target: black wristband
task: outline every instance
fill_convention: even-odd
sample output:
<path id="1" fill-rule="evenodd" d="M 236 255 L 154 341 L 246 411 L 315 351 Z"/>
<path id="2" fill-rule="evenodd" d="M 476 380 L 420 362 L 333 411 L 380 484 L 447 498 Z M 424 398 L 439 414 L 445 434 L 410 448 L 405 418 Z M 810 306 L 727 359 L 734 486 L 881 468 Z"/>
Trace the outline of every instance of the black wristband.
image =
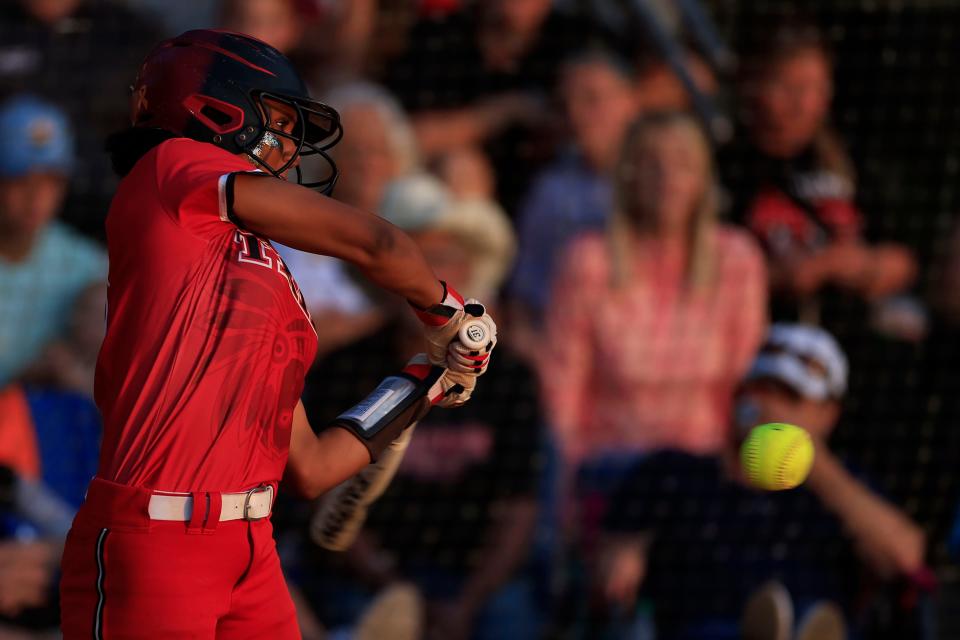
<path id="1" fill-rule="evenodd" d="M 406 373 L 388 377 L 364 399 L 340 415 L 329 425 L 344 428 L 357 437 L 368 450 L 372 462 L 377 460 L 380 453 L 407 428 L 425 415 L 432 405 L 426 394 L 443 373 L 443 368 L 432 367 L 429 374 L 422 379 Z"/>
<path id="2" fill-rule="evenodd" d="M 422 397 L 417 401 L 413 403 L 403 411 L 390 420 L 385 422 L 379 430 L 369 438 L 354 420 L 337 418 L 330 426 L 343 428 L 355 436 L 367 448 L 371 463 L 376 462 L 383 451 L 406 429 L 424 417 L 432 406 L 427 397 Z"/>

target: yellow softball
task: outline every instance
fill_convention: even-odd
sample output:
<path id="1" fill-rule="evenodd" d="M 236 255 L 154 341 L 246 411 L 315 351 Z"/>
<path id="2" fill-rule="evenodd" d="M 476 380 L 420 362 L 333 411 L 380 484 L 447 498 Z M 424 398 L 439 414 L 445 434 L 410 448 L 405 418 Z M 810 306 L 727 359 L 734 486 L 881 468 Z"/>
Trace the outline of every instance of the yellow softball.
<path id="1" fill-rule="evenodd" d="M 764 490 L 780 490 L 791 489 L 802 483 L 806 478 L 812 465 L 814 456 L 814 446 L 809 434 L 802 428 L 786 423 L 768 423 L 753 428 L 741 447 L 740 452 L 742 466 L 751 484 Z"/>

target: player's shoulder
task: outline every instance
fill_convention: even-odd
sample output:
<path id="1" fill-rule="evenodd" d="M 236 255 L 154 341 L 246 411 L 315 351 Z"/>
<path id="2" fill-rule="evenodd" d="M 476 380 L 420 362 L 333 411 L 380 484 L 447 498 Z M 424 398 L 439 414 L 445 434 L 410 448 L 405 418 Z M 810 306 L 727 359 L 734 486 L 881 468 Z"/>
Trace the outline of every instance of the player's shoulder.
<path id="1" fill-rule="evenodd" d="M 233 173 L 257 171 L 246 158 L 230 153 L 212 144 L 185 138 L 172 138 L 157 145 L 141 162 L 146 168 L 138 172 L 132 172 L 128 177 L 146 188 L 149 181 L 159 190 L 164 201 L 171 210 L 179 208 L 186 196 L 201 190 L 207 194 L 212 187 L 215 193 L 222 177 Z"/>
<path id="2" fill-rule="evenodd" d="M 187 138 L 174 138 L 163 141 L 147 154 L 153 158 L 149 164 L 161 184 L 171 179 L 179 183 L 211 174 L 221 174 L 256 170 L 249 161 L 209 143 L 201 142 Z"/>
<path id="3" fill-rule="evenodd" d="M 202 142 L 187 138 L 172 138 L 161 143 L 153 150 L 158 163 L 179 165 L 190 164 L 204 164 L 215 163 L 241 167 L 249 169 L 251 165 L 246 160 L 210 143 Z"/>

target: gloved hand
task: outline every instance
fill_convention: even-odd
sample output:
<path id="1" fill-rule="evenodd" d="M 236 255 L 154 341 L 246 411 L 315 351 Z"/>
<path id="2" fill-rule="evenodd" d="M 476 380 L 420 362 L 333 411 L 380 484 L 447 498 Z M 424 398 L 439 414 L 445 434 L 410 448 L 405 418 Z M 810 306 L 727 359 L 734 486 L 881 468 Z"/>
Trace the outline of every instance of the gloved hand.
<path id="1" fill-rule="evenodd" d="M 465 317 L 457 336 L 448 346 L 446 357 L 447 370 L 441 381 L 448 389 L 440 406 L 449 407 L 462 405 L 470 398 L 477 382 L 477 378 L 487 371 L 492 351 L 497 344 L 497 330 L 495 322 L 486 312 L 483 305 L 474 300 L 468 300 L 465 304 Z"/>
<path id="2" fill-rule="evenodd" d="M 461 325 L 465 319 L 464 298 L 445 282 L 441 281 L 443 288 L 443 296 L 440 302 L 425 309 L 414 307 L 415 313 L 424 325 L 424 331 L 427 342 L 427 356 L 430 362 L 437 366 L 446 367 L 446 357 L 448 346 L 456 337 Z"/>
<path id="3" fill-rule="evenodd" d="M 476 384 L 477 377 L 486 371 L 491 353 L 497 342 L 497 327 L 481 303 L 475 299 L 464 300 L 451 286 L 441 280 L 444 288 L 444 296 L 440 303 L 425 309 L 414 309 L 417 315 L 425 325 L 425 334 L 427 341 L 427 358 L 431 364 L 444 367 L 448 370 L 437 384 L 442 387 L 442 396 L 434 402 L 437 406 L 448 407 L 460 406 L 469 399 Z"/>
<path id="4" fill-rule="evenodd" d="M 457 336 L 448 346 L 445 366 L 449 373 L 457 373 L 481 375 L 486 371 L 492 351 L 497 343 L 497 326 L 482 304 L 474 298 L 464 302 L 465 316 Z"/>

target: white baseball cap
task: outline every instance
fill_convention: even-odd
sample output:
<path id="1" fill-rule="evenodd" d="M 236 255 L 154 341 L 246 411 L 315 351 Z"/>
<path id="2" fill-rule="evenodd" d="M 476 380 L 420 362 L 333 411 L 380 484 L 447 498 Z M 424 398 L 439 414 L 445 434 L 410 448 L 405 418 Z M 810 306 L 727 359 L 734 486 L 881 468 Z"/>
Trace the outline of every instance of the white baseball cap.
<path id="1" fill-rule="evenodd" d="M 405 231 L 414 232 L 431 230 L 446 231 L 456 236 L 468 251 L 474 272 L 470 283 L 458 283 L 458 289 L 465 295 L 482 299 L 491 299 L 499 288 L 511 265 L 516 251 L 516 239 L 507 215 L 495 201 L 484 199 L 457 199 L 440 180 L 426 173 L 414 173 L 391 181 L 386 187 L 379 212 L 382 217 Z"/>
<path id="2" fill-rule="evenodd" d="M 846 392 L 848 376 L 848 360 L 833 335 L 818 327 L 799 324 L 778 323 L 771 326 L 767 338 L 746 377 L 746 381 L 761 379 L 774 379 L 786 385 L 805 398 L 818 401 L 841 399 Z"/>

